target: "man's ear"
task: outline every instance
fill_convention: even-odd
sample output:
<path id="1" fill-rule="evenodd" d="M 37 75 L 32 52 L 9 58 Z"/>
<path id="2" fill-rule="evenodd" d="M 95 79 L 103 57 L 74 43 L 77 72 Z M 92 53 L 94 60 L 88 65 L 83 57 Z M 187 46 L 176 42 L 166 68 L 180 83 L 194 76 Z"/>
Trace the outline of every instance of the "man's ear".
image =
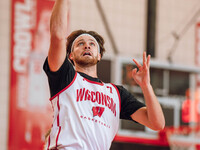
<path id="1" fill-rule="evenodd" d="M 69 55 L 69 59 L 72 60 L 73 60 L 73 56 L 71 52 Z"/>
<path id="2" fill-rule="evenodd" d="M 101 54 L 99 52 L 98 57 L 98 63 L 101 59 Z"/>

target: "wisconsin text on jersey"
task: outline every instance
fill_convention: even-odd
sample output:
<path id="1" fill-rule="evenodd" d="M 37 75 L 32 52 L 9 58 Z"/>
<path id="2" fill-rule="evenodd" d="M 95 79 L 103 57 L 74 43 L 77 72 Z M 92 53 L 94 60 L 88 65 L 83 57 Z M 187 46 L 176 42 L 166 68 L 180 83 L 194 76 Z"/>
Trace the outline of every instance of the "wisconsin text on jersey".
<path id="1" fill-rule="evenodd" d="M 91 90 L 84 88 L 80 88 L 82 89 L 77 89 L 77 100 L 75 101 L 80 102 L 84 100 L 85 101 L 90 101 L 94 103 L 97 102 L 99 104 L 103 105 L 107 107 L 112 111 L 115 116 L 116 116 L 116 104 L 111 97 L 107 95 L 102 92 L 96 91 L 89 91 Z"/>

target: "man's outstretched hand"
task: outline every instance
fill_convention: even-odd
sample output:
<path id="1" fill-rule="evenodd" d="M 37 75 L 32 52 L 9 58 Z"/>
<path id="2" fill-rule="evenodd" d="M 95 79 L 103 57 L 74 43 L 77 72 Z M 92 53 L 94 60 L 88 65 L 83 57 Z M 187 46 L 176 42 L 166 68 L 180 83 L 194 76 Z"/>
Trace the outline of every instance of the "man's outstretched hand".
<path id="1" fill-rule="evenodd" d="M 146 58 L 146 52 L 143 52 L 143 65 L 142 65 L 137 61 L 134 59 L 133 60 L 135 63 L 139 70 L 137 70 L 137 68 L 133 69 L 132 72 L 132 76 L 136 83 L 142 88 L 146 86 L 150 85 L 150 72 L 149 74 L 150 70 L 149 72 L 150 64 L 150 57 L 152 56 L 148 55 Z"/>

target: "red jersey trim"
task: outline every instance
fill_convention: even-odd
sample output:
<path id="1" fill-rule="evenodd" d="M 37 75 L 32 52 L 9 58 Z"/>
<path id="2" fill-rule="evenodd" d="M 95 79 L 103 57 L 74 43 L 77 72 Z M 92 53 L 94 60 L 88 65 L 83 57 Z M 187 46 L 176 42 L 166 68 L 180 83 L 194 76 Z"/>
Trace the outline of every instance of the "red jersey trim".
<path id="1" fill-rule="evenodd" d="M 89 80 L 88 79 L 83 77 L 84 79 L 85 80 L 90 83 L 99 85 L 103 86 L 105 84 L 103 82 L 99 83 L 101 82 L 97 82 Z"/>
<path id="2" fill-rule="evenodd" d="M 59 127 L 58 136 L 57 134 L 56 141 L 56 150 L 58 146 L 58 140 L 61 129 L 61 127 Z"/>
<path id="3" fill-rule="evenodd" d="M 57 104 L 58 111 L 57 120 L 57 125 L 59 129 L 58 128 L 58 132 L 56 138 L 56 150 L 58 145 L 58 140 L 61 130 L 61 128 L 59 120 L 60 107 L 59 102 L 59 97 L 58 95 Z M 49 150 L 50 142 L 50 135 L 49 137 L 49 141 L 47 150 Z"/>
<path id="4" fill-rule="evenodd" d="M 48 100 L 52 101 L 50 100 L 52 100 L 61 93 L 70 87 L 74 82 L 77 76 L 77 72 L 75 72 L 75 75 L 72 81 L 72 82 L 59 92 Z"/>
<path id="5" fill-rule="evenodd" d="M 60 124 L 59 121 L 60 123 L 59 118 L 60 108 L 59 101 L 59 97 L 58 95 L 57 106 L 58 110 L 57 121 L 57 126 L 60 126 Z"/>
<path id="6" fill-rule="evenodd" d="M 114 85 L 112 86 L 116 89 L 119 99 L 119 112 L 121 112 L 121 99 L 119 91 L 117 87 L 112 83 L 109 83 L 112 85 Z"/>
<path id="7" fill-rule="evenodd" d="M 59 101 L 59 97 L 58 95 L 57 106 L 58 110 L 57 121 L 57 125 L 59 128 L 59 129 L 56 139 L 56 149 L 58 145 L 58 140 L 61 129 L 59 118 L 60 108 Z"/>

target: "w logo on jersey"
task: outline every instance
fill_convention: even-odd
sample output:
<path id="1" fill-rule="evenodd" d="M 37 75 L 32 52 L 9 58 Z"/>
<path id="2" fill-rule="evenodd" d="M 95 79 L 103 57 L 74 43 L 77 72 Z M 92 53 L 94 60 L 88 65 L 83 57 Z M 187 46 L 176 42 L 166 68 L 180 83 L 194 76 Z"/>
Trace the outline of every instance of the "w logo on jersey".
<path id="1" fill-rule="evenodd" d="M 92 117 L 97 116 L 101 117 L 103 113 L 105 108 L 103 107 L 95 106 L 97 107 L 92 107 L 93 115 L 94 116 Z"/>

